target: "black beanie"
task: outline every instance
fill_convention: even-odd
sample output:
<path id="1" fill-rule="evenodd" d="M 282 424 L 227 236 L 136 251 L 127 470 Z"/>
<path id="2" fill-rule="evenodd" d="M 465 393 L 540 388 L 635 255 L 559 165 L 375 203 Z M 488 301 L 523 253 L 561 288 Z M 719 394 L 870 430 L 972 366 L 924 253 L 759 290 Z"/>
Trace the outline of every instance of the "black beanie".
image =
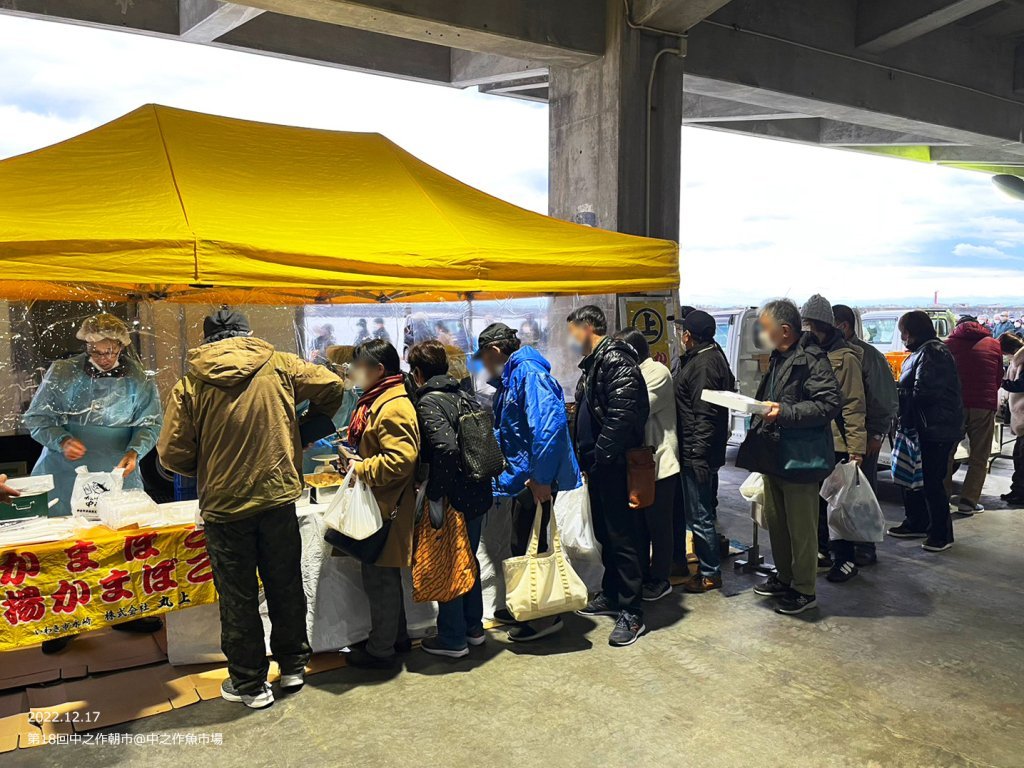
<path id="1" fill-rule="evenodd" d="M 237 336 L 251 336 L 251 329 L 247 318 L 241 313 L 231 309 L 223 308 L 206 317 L 203 324 L 204 338 L 204 343 L 209 343 Z"/>

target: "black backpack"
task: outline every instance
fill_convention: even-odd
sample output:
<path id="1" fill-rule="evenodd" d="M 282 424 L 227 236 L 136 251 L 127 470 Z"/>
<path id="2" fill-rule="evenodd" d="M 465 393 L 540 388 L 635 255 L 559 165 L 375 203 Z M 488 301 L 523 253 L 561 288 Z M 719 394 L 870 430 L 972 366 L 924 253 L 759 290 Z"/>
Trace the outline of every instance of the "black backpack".
<path id="1" fill-rule="evenodd" d="M 457 396 L 457 437 L 462 467 L 468 479 L 474 482 L 481 482 L 499 476 L 505 467 L 505 461 L 494 433 L 492 414 L 481 408 L 475 399 L 467 393 L 461 391 Z"/>

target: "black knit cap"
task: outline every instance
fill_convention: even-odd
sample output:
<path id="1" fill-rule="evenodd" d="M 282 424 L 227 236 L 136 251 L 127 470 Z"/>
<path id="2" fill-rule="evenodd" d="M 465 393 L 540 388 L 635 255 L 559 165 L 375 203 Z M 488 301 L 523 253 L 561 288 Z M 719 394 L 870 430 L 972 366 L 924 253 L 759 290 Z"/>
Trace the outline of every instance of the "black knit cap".
<path id="1" fill-rule="evenodd" d="M 245 315 L 240 312 L 226 308 L 221 308 L 204 319 L 203 327 L 204 335 L 204 343 L 209 343 L 237 336 L 251 336 L 251 328 Z"/>

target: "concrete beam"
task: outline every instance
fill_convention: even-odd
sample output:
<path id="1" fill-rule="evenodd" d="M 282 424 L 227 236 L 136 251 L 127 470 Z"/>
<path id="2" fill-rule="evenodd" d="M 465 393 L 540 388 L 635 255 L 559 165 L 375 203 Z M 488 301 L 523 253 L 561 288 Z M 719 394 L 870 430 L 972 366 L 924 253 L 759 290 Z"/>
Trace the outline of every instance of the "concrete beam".
<path id="1" fill-rule="evenodd" d="M 894 131 L 826 119 L 822 119 L 820 124 L 819 143 L 828 146 L 911 146 L 945 144 L 945 142 L 919 134 Z"/>
<path id="2" fill-rule="evenodd" d="M 803 114 L 767 108 L 761 106 L 741 103 L 699 94 L 684 92 L 683 99 L 683 124 L 697 124 L 709 122 L 779 120 L 809 117 Z"/>
<path id="3" fill-rule="evenodd" d="M 738 20 L 741 30 L 719 23 L 703 23 L 690 32 L 686 87 L 689 92 L 781 110 L 823 117 L 841 122 L 930 137 L 947 143 L 986 146 L 1024 155 L 1024 104 L 997 94 L 927 76 L 916 76 L 841 52 L 837 55 L 772 35 L 763 35 Z M 1002 51 L 995 50 L 990 61 L 975 62 L 980 69 L 1003 60 Z M 928 60 L 919 60 L 922 71 L 929 72 Z M 1008 72 L 1004 88 L 1011 94 Z M 934 56 L 946 55 L 941 49 Z"/>
<path id="4" fill-rule="evenodd" d="M 974 18 L 968 19 L 967 23 L 971 29 L 980 34 L 997 37 L 1014 36 L 1019 35 L 1024 29 L 1024 5 L 1018 0 L 1013 0 L 1014 4 L 1001 8 L 994 8 L 990 13 Z"/>
<path id="5" fill-rule="evenodd" d="M 701 123 L 697 127 L 755 135 L 767 138 L 828 147 L 891 146 L 936 146 L 935 140 L 925 136 L 894 132 L 820 118 L 805 117 L 791 120 L 740 120 L 712 121 Z M 964 148 L 952 147 L 958 150 Z M 1017 159 L 1024 160 L 1024 156 Z"/>
<path id="6" fill-rule="evenodd" d="M 504 94 L 520 91 L 532 91 L 540 89 L 546 89 L 548 86 L 548 78 L 546 74 L 541 76 L 503 81 L 481 85 L 478 89 L 482 92 Z"/>
<path id="7" fill-rule="evenodd" d="M 593 61 L 603 54 L 605 41 L 605 3 L 601 0 L 520 0 L 516 2 L 474 2 L 470 0 L 246 0 L 250 5 L 281 14 L 301 17 L 438 45 L 570 67 Z"/>
<path id="8" fill-rule="evenodd" d="M 929 33 L 999 2 L 1001 0 L 858 0 L 856 38 L 858 48 L 869 53 L 880 54 L 916 38 Z"/>
<path id="9" fill-rule="evenodd" d="M 748 121 L 734 120 L 717 123 L 711 122 L 701 124 L 699 127 L 708 129 L 749 135 L 803 144 L 819 144 L 821 119 L 808 117 L 789 120 L 752 120 Z"/>
<path id="10" fill-rule="evenodd" d="M 547 75 L 548 70 L 546 66 L 539 62 L 518 59 L 491 54 L 485 54 L 457 49 L 451 49 L 451 84 L 456 87 L 464 88 L 521 79 L 528 79 Z"/>
<path id="11" fill-rule="evenodd" d="M 549 90 L 546 80 L 542 83 L 530 85 L 521 85 L 515 82 L 509 83 L 505 88 L 497 88 L 493 85 L 484 85 L 478 87 L 480 92 L 504 97 L 515 98 L 540 103 L 547 103 Z"/>
<path id="12" fill-rule="evenodd" d="M 0 0 L 0 12 L 8 14 L 52 21 L 56 20 L 96 27 L 127 29 L 141 34 L 179 36 L 180 28 L 177 3 L 164 0 L 125 0 L 118 2 L 96 2 L 92 0 Z"/>
<path id="13" fill-rule="evenodd" d="M 986 148 L 966 147 L 939 146 L 931 148 L 931 158 L 933 162 L 944 163 L 967 163 L 985 165 L 1017 165 L 1024 164 L 1024 158 L 1020 155 Z"/>
<path id="14" fill-rule="evenodd" d="M 448 84 L 451 78 L 451 50 L 446 47 L 355 29 L 271 13 L 265 13 L 218 38 L 212 45 L 246 51 L 257 51 L 277 57 L 372 73 L 379 73 L 415 81 Z"/>
<path id="15" fill-rule="evenodd" d="M 263 13 L 263 10 L 235 3 L 212 0 L 179 0 L 179 20 L 180 36 L 185 40 L 192 42 L 209 43 Z"/>
<path id="16" fill-rule="evenodd" d="M 731 0 L 634 0 L 629 4 L 632 23 L 668 31 L 685 32 L 727 4 Z"/>

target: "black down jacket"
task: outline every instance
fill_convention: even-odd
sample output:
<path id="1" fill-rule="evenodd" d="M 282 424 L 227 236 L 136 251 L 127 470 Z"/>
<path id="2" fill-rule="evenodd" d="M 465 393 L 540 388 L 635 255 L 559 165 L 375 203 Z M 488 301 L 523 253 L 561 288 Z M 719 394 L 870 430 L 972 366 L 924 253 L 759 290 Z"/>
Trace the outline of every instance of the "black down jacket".
<path id="1" fill-rule="evenodd" d="M 735 391 L 736 382 L 722 348 L 714 341 L 684 353 L 674 373 L 675 394 L 680 456 L 683 466 L 691 468 L 703 466 L 712 469 L 721 468 L 725 463 L 726 448 L 730 434 L 728 410 L 700 399 L 704 390 Z"/>
<path id="2" fill-rule="evenodd" d="M 648 393 L 635 350 L 623 341 L 606 337 L 580 365 L 583 372 L 576 389 L 577 409 L 587 400 L 595 419 L 596 437 L 594 455 L 597 464 L 624 463 L 626 450 L 644 445 L 646 423 L 650 410 Z"/>
<path id="3" fill-rule="evenodd" d="M 492 504 L 492 489 L 490 479 L 475 483 L 468 479 L 463 470 L 458 438 L 459 398 L 471 398 L 449 374 L 431 377 L 417 392 L 416 410 L 420 421 L 422 438 L 421 461 L 429 464 L 430 469 L 427 490 L 428 498 L 435 501 L 447 496 L 449 503 L 469 520 L 486 513 Z"/>
<path id="4" fill-rule="evenodd" d="M 947 346 L 936 338 L 922 344 L 904 361 L 898 385 L 900 427 L 904 430 L 916 430 L 922 440 L 940 442 L 958 442 L 963 434 L 964 417 L 960 382 L 955 362 Z"/>

